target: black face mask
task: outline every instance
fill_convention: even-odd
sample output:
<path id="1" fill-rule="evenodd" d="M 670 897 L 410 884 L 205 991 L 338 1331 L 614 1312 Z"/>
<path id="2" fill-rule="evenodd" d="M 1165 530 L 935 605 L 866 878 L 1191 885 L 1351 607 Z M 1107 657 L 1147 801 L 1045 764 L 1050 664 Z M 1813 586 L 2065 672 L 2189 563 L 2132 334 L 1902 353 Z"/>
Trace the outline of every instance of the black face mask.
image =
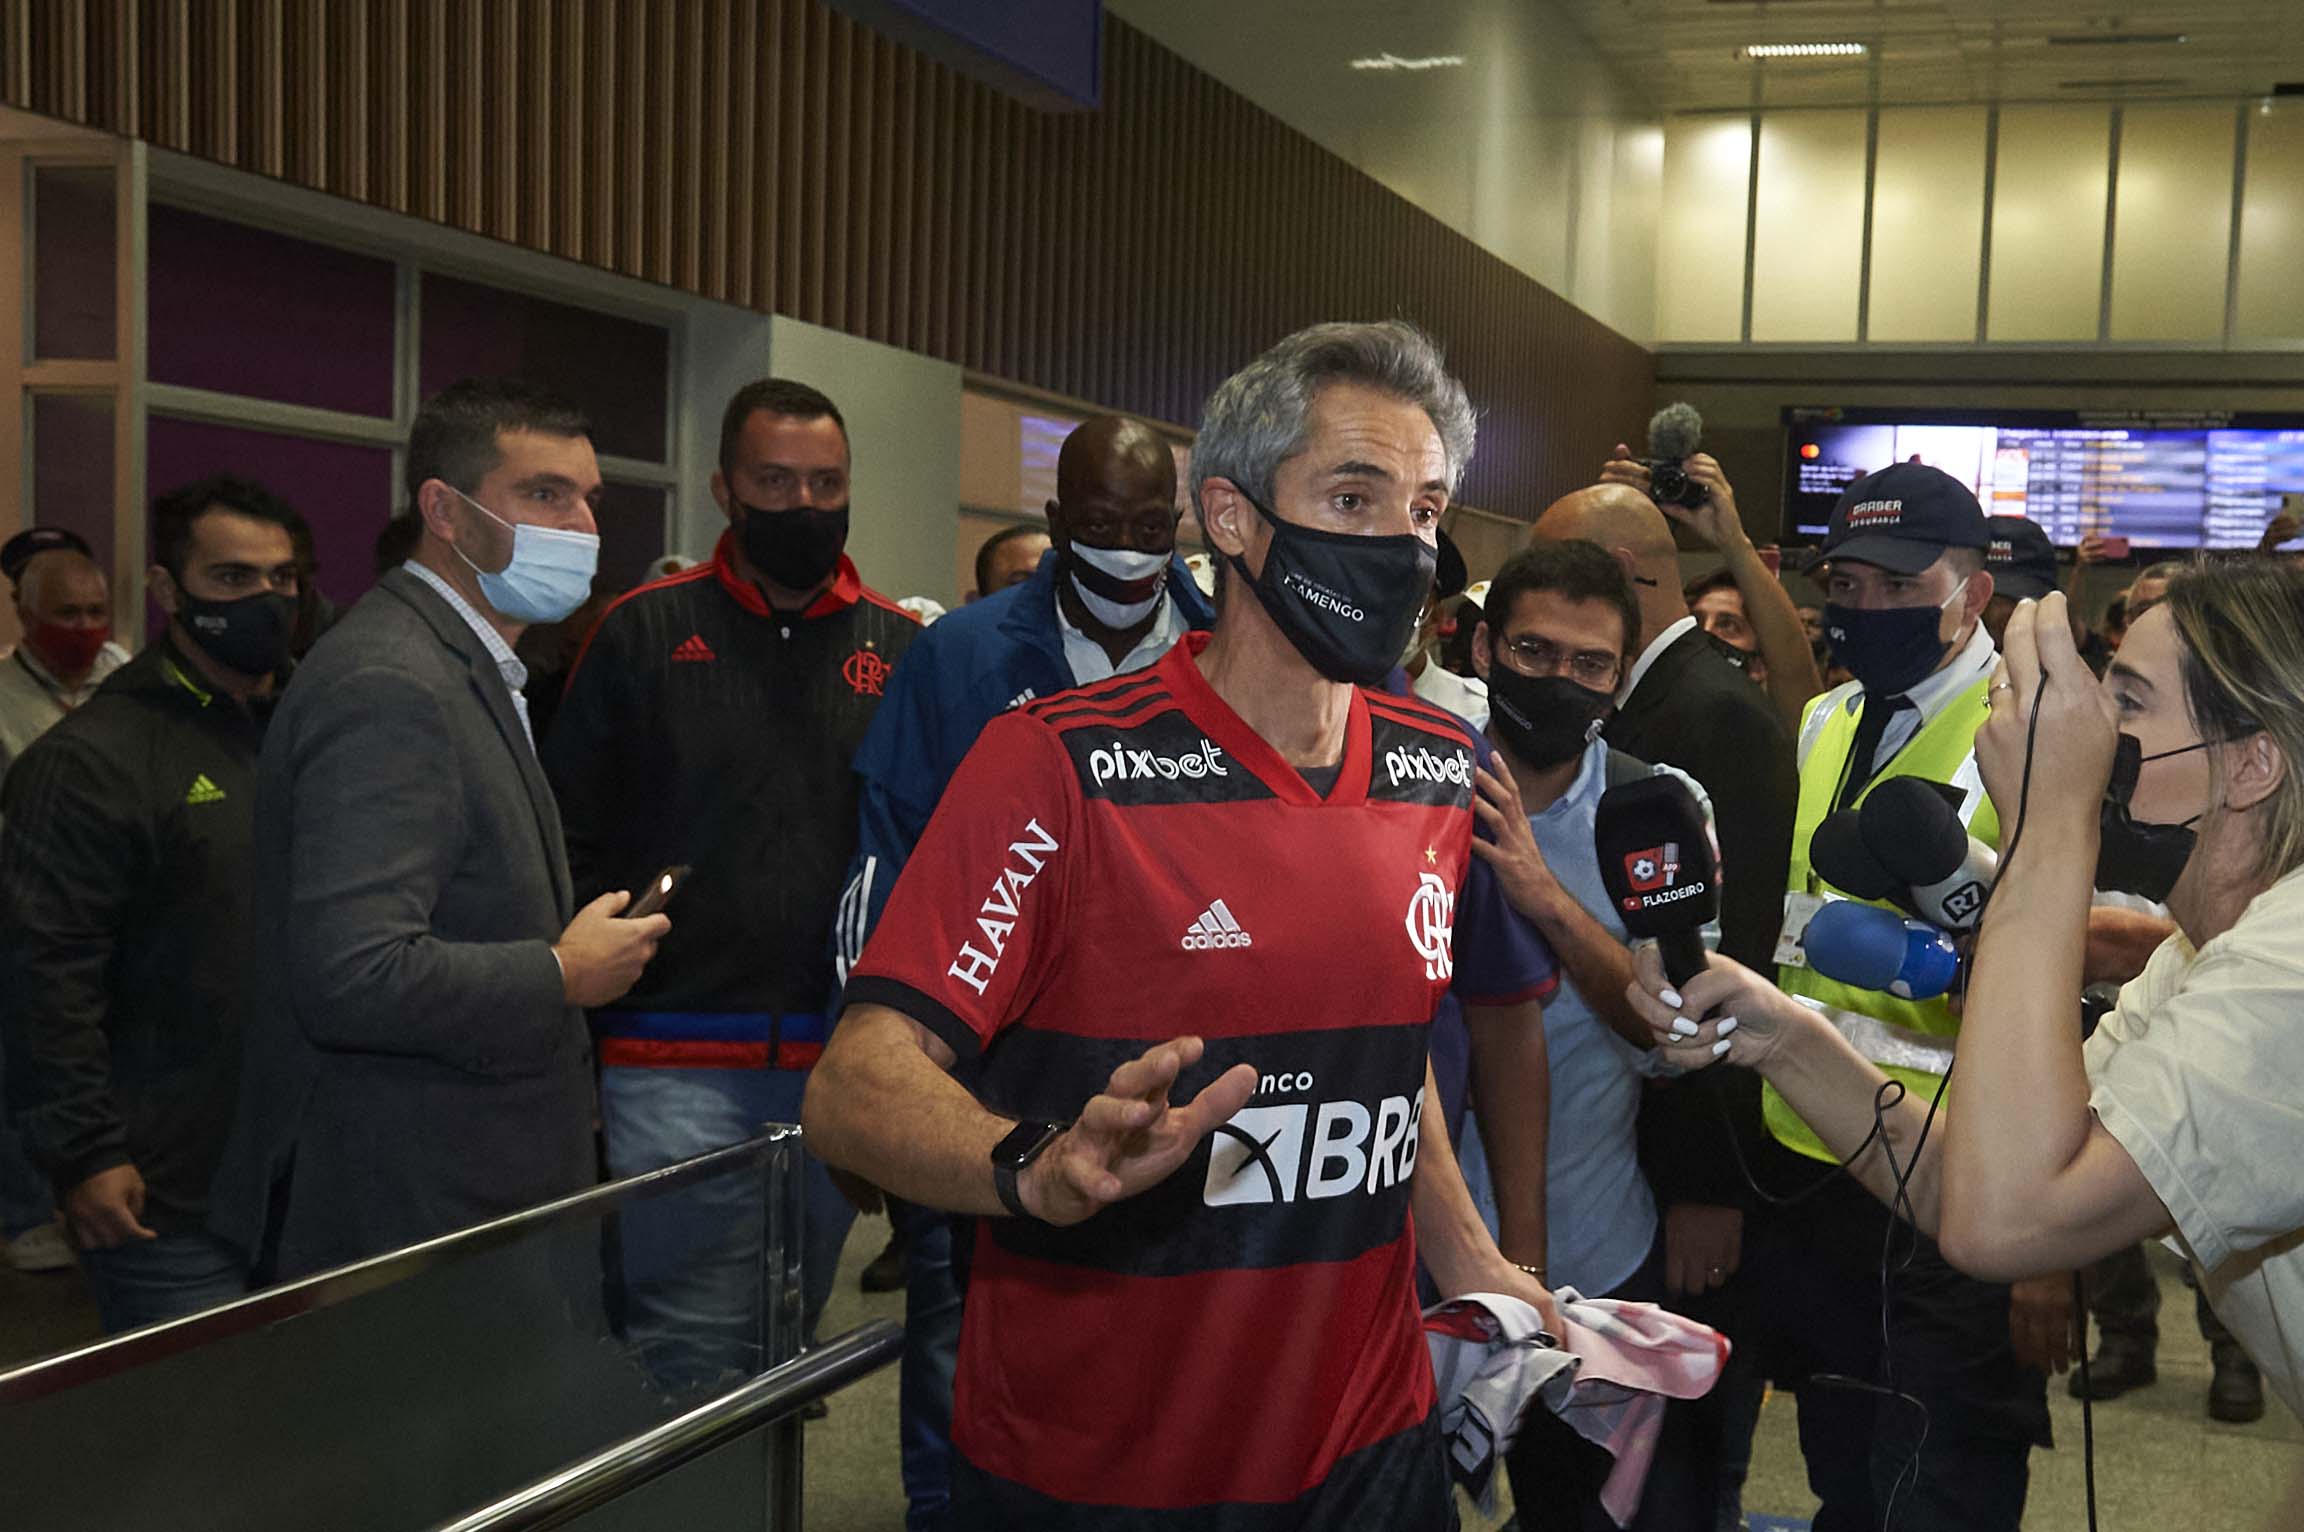
<path id="1" fill-rule="evenodd" d="M 1929 675 L 1941 661 L 1951 645 L 1940 636 L 1939 624 L 1943 606 L 1864 609 L 1828 603 L 1824 613 L 1825 631 L 1833 656 L 1848 669 L 1870 696 L 1898 697 Z"/>
<path id="2" fill-rule="evenodd" d="M 1434 584 L 1437 555 L 1433 544 L 1414 534 L 1364 535 L 1329 532 L 1285 522 L 1243 490 L 1242 494 L 1273 529 L 1261 576 L 1251 574 L 1242 558 L 1227 555 L 1231 566 L 1299 654 L 1320 674 L 1335 681 L 1378 686 L 1396 666 Z"/>
<path id="3" fill-rule="evenodd" d="M 278 672 L 289 660 L 298 614 L 297 598 L 268 591 L 226 601 L 199 598 L 179 588 L 179 607 L 175 618 L 206 655 L 227 669 L 243 676 L 260 677 Z"/>
<path id="4" fill-rule="evenodd" d="M 1599 732 L 1613 703 L 1613 695 L 1588 688 L 1564 676 L 1525 676 L 1500 660 L 1489 667 L 1488 679 L 1491 720 L 1503 745 L 1523 764 L 1539 770 L 1557 766 L 1582 752 Z"/>
<path id="5" fill-rule="evenodd" d="M 767 580 L 788 590 L 803 591 L 814 589 L 834 571 L 843 553 L 849 525 L 849 507 L 816 508 L 800 507 L 779 511 L 764 510 L 730 498 L 741 514 L 736 529 L 747 560 Z"/>
<path id="6" fill-rule="evenodd" d="M 2192 827 L 2203 815 L 2196 814 L 2176 825 L 2134 821 L 2128 807 L 2142 764 L 2203 749 L 2219 741 L 2206 741 L 2145 757 L 2135 736 L 2123 733 L 2118 736 L 2115 761 L 2100 812 L 2100 845 L 2095 878 L 2097 888 L 2132 894 L 2164 904 L 2195 849 L 2196 834 Z"/>

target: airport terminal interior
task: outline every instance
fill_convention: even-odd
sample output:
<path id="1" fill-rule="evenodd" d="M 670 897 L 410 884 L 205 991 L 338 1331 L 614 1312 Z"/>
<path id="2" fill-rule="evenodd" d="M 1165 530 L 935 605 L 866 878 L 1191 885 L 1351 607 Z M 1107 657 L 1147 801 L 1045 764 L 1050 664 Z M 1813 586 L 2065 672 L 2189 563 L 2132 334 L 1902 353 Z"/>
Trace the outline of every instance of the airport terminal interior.
<path id="1" fill-rule="evenodd" d="M 1684 780 L 1714 951 L 1733 953 L 1860 1065 L 1922 1110 L 1941 1098 L 1997 906 L 1966 863 L 1843 879 L 1824 827 L 1858 833 L 1867 771 L 1941 787 L 1953 846 L 2013 864 L 1986 719 L 2038 675 L 2135 677 L 2162 646 L 2199 719 L 2217 584 L 2304 554 L 2304 0 L 39 0 L 0 0 L 0 540 L 0 1530 L 1034 1528 L 1184 1532 L 1467 1527 L 1715 1532 L 2304 1528 L 2303 1326 L 2304 1212 L 2251 1210 L 2211 1240 L 2071 1055 L 2041 1090 L 2164 1216 L 2011 1289 L 1895 1220 L 1937 1192 L 1868 1200 L 1744 1046 L 1681 1063 L 1634 955 L 1681 840 L 1591 874 L 1624 773 Z M 2085 821 L 2180 841 L 2157 889 L 2105 880 L 2068 925 L 2084 1015 L 2128 1019 L 2195 930 L 2178 871 L 2221 821 L 2145 822 L 2153 761 L 2280 731 L 2258 711 L 2087 759 Z M 1157 1176 L 1074 1231 L 1043 1202 L 1107 1073 L 1202 1028 L 1174 1078 L 1218 1093 L 1220 1059 L 1263 1072 Z M 1432 1025 L 1428 1082 L 1315 1099 L 1307 1052 L 1224 1052 L 1199 987 L 1226 963 L 1266 1011 L 1391 993 L 1393 959 Z M 1565 1371 L 1514 1396 L 1546 1428 L 1482 1450 L 1424 1304 L 1579 1290 Z M 1348 878 L 1311 890 L 1328 956 L 1270 912 L 1293 876 L 1249 809 L 1414 809 L 1418 869 L 1350 941 Z M 871 1173 L 940 1164 L 857 1038 L 882 1038 L 943 1123 L 1015 1120 L 958 1217 L 882 1196 Z M 1161 950 L 1107 982 L 1150 1026 L 1049 1020 L 1074 972 L 1133 940 L 1055 848 L 1128 849 Z M 1207 659 L 1255 641 L 1351 716 L 1340 758 L 1284 750 Z M 2207 1167 L 2240 1142 L 2304 1187 L 2303 1060 L 2192 1104 L 2284 1125 L 2178 1134 Z M 1409 415 L 1416 457 L 1301 499 L 1288 467 L 1362 394 Z M 1676 755 L 1641 686 L 1699 645 L 1657 711 L 1725 686 L 1756 734 L 1719 776 Z M 1795 924 L 1845 904 L 1945 967 L 1915 1000 L 1908 949 L 1843 976 Z M 1197 815 L 1237 871 L 1204 889 L 1136 828 Z M 1382 594 L 1347 531 L 1377 531 L 1414 588 L 1355 636 Z M 1264 1424 L 1276 1378 L 1323 1390 L 1332 1428 Z M 1161 1436 L 1239 1384 L 1256 1422 Z M 1448 713 L 1530 803 L 1499 813 Z M 1595 641 L 1514 626 L 1525 602 L 1600 624 Z M 1163 1075 L 1095 1099 L 1185 1118 Z M 1863 1430 L 1800 1422 L 1836 1386 Z M 1460 1240 L 1494 1282 L 1442 1287 Z M 1515 725 L 1520 697 L 1590 714 Z M 1342 1154 L 1354 1207 L 1314 1200 Z M 1775 859 L 1737 881 L 1768 815 Z M 1033 1322 L 1099 1313 L 1094 1340 Z"/>

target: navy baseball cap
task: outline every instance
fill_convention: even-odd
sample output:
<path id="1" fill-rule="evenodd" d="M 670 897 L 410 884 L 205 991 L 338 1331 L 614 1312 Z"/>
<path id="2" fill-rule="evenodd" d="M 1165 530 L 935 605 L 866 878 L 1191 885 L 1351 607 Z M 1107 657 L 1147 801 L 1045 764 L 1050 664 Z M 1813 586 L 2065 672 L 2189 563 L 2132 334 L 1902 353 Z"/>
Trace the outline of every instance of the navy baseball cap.
<path id="1" fill-rule="evenodd" d="M 1901 461 L 1855 481 L 1843 493 L 1831 513 L 1827 536 L 1817 560 L 1843 559 L 1876 565 L 1899 574 L 1917 574 L 1932 566 L 1947 548 L 1987 549 L 1991 538 L 1986 518 L 1973 492 L 1940 468 Z"/>
<path id="2" fill-rule="evenodd" d="M 59 549 L 69 549 L 92 557 L 92 550 L 84 539 L 67 529 L 51 526 L 35 526 L 17 534 L 0 545 L 0 573 L 13 582 L 18 579 L 26 565 L 39 554 Z"/>
<path id="3" fill-rule="evenodd" d="M 1986 554 L 1986 569 L 1993 575 L 1995 593 L 2019 600 L 2042 598 L 2057 588 L 2057 553 L 2046 531 L 2025 517 L 2014 516 L 1994 516 L 1987 519 L 1990 539 Z"/>

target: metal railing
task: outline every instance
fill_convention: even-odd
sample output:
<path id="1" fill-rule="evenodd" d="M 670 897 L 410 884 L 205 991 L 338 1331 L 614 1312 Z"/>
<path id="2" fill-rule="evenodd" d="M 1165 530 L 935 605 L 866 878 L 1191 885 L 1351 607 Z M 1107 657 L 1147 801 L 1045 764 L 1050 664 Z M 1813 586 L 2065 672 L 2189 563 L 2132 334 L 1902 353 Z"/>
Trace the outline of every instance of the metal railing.
<path id="1" fill-rule="evenodd" d="M 463 1257 L 512 1245 L 548 1227 L 597 1221 L 610 1210 L 724 1174 L 745 1161 L 765 1167 L 788 1143 L 797 1147 L 798 1127 L 771 1124 L 756 1138 L 652 1172 L 587 1189 L 576 1194 L 364 1260 L 270 1288 L 190 1316 L 129 1332 L 0 1372 L 0 1406 L 22 1403 L 109 1377 L 225 1339 L 348 1302 Z"/>
<path id="2" fill-rule="evenodd" d="M 440 1532 L 535 1532 L 560 1527 L 752 1431 L 790 1420 L 802 1408 L 895 1361 L 902 1348 L 903 1329 L 892 1321 L 876 1320 L 846 1333 L 688 1413 L 614 1445 L 436 1529 Z M 797 1529 L 800 1524 L 801 1463 L 796 1436 L 789 1451 L 778 1453 L 771 1468 L 770 1502 L 776 1528 Z"/>
<path id="3" fill-rule="evenodd" d="M 338 1532 L 404 1532 L 437 1527 L 513 1532 L 580 1521 L 595 1529 L 664 1525 L 792 1529 L 800 1524 L 803 1407 L 893 1360 L 902 1332 L 883 1321 L 802 1354 L 800 1257 L 804 1162 L 799 1128 L 770 1124 L 753 1140 L 248 1296 L 225 1305 L 0 1371 L 0 1527 L 105 1526 L 109 1532 L 242 1532 L 289 1504 Z M 689 1282 L 706 1269 L 734 1280 L 743 1308 L 700 1333 L 666 1303 L 663 1284 Z M 119 1431 L 151 1446 L 125 1474 L 105 1445 Z"/>

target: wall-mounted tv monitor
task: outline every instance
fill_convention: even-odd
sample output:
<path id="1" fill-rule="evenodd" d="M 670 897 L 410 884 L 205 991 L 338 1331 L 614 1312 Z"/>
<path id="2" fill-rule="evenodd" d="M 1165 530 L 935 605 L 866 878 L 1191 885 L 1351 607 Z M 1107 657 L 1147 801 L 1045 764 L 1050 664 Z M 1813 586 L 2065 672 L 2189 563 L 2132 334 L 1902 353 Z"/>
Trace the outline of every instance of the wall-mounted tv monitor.
<path id="1" fill-rule="evenodd" d="M 1794 407 L 1784 410 L 1786 444 L 1785 519 L 1786 540 L 1821 540 L 1832 505 L 1849 482 L 1893 462 L 1918 458 L 1959 478 L 1975 491 L 1987 514 L 2023 515 L 2042 526 L 2058 546 L 2076 545 L 2089 532 L 2128 537 L 2137 548 L 2254 548 L 2285 494 L 2304 493 L 2304 415 L 2115 413 Z"/>

